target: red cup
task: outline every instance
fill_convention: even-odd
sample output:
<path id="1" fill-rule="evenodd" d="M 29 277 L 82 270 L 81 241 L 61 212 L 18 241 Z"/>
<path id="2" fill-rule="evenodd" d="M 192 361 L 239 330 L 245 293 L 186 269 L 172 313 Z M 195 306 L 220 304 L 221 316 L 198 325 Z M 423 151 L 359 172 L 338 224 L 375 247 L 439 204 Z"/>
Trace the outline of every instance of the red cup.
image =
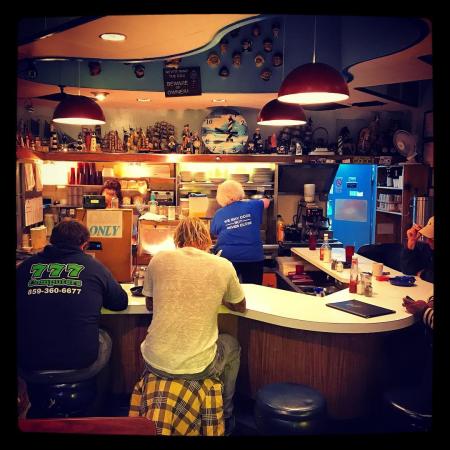
<path id="1" fill-rule="evenodd" d="M 309 250 L 316 250 L 317 240 L 317 238 L 315 234 L 310 234 L 309 237 Z"/>
<path id="2" fill-rule="evenodd" d="M 351 265 L 352 257 L 354 255 L 355 247 L 352 245 L 348 245 L 346 246 L 345 247 L 345 251 L 346 263 Z"/>
<path id="3" fill-rule="evenodd" d="M 300 264 L 295 266 L 296 271 L 296 275 L 300 275 L 304 273 L 304 265 Z"/>

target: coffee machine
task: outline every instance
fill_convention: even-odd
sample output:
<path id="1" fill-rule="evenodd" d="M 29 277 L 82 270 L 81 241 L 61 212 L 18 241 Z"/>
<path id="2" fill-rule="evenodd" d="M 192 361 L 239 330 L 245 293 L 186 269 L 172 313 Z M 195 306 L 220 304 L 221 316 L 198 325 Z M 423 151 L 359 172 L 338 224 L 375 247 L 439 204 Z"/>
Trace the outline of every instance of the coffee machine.
<path id="1" fill-rule="evenodd" d="M 333 237 L 329 219 L 323 215 L 323 208 L 318 207 L 315 203 L 300 201 L 298 207 L 298 213 L 301 218 L 302 240 L 307 240 L 310 233 L 314 233 L 318 239 L 323 239 L 324 234 L 327 233 L 330 240 Z"/>

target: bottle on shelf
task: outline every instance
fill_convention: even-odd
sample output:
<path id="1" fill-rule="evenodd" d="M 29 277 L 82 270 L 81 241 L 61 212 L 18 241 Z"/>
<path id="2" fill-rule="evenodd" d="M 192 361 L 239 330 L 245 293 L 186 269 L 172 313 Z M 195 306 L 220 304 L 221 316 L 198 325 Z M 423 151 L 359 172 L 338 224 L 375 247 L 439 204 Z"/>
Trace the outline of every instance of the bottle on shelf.
<path id="1" fill-rule="evenodd" d="M 358 261 L 357 257 L 352 257 L 352 261 L 350 270 L 349 291 L 351 293 L 357 293 L 358 273 Z"/>
<path id="2" fill-rule="evenodd" d="M 386 173 L 386 186 L 388 187 L 392 187 L 393 185 L 391 170 L 390 168 L 387 168 Z"/>
<path id="3" fill-rule="evenodd" d="M 329 234 L 325 233 L 323 243 L 320 249 L 320 260 L 328 264 L 331 260 L 331 248 L 328 242 L 328 235 Z"/>
<path id="4" fill-rule="evenodd" d="M 156 198 L 154 192 L 152 192 L 151 195 L 149 205 L 150 206 L 149 211 L 151 213 L 157 214 L 157 207 L 158 203 L 156 200 Z"/>
<path id="5" fill-rule="evenodd" d="M 277 216 L 276 233 L 277 238 L 277 242 L 283 242 L 284 240 L 284 229 L 285 225 L 282 217 L 279 213 Z"/>
<path id="6" fill-rule="evenodd" d="M 93 132 L 91 131 L 90 147 L 89 147 L 91 152 L 96 152 L 97 150 L 97 143 L 96 136 L 95 132 Z"/>

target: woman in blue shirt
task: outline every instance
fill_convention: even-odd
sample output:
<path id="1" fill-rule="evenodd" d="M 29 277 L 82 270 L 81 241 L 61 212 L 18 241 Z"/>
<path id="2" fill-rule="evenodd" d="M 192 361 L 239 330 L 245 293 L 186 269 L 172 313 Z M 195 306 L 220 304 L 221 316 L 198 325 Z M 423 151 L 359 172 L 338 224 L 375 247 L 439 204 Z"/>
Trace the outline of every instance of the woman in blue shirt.
<path id="1" fill-rule="evenodd" d="M 270 199 L 254 200 L 244 200 L 245 194 L 241 184 L 233 180 L 228 180 L 218 186 L 216 199 L 221 207 L 216 213 L 212 220 L 210 229 L 212 234 L 217 236 L 216 252 L 221 251 L 221 255 L 231 261 L 242 283 L 262 284 L 264 259 L 263 246 L 260 236 L 260 226 L 262 222 L 263 210 L 270 205 Z"/>

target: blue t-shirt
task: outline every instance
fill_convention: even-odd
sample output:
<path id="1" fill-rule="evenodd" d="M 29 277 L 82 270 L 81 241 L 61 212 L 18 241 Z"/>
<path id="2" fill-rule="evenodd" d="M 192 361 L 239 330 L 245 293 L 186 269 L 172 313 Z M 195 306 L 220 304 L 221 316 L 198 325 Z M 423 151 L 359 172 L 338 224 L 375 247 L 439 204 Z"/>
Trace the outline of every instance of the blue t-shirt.
<path id="1" fill-rule="evenodd" d="M 212 234 L 217 236 L 217 251 L 222 250 L 222 256 L 233 262 L 241 262 L 262 261 L 264 258 L 263 247 L 260 235 L 260 228 L 264 206 L 263 200 L 246 200 L 234 202 L 218 210 L 213 218 L 210 229 Z"/>

